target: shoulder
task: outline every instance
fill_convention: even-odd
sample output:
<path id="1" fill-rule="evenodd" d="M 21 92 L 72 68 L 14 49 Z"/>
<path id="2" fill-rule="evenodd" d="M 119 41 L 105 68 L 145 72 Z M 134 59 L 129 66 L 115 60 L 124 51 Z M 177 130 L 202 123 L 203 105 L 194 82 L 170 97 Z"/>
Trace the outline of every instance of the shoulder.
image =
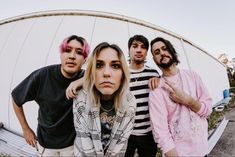
<path id="1" fill-rule="evenodd" d="M 129 92 L 126 94 L 127 102 L 131 102 L 129 103 L 134 102 L 137 100 L 135 100 L 135 96 L 130 92 Z"/>
<path id="2" fill-rule="evenodd" d="M 32 74 L 38 74 L 38 75 L 47 73 L 52 71 L 56 71 L 60 70 L 60 65 L 58 64 L 54 64 L 56 65 L 50 65 L 43 67 L 40 68 L 32 72 Z"/>
<path id="3" fill-rule="evenodd" d="M 129 91 L 126 95 L 126 102 L 124 102 L 124 110 L 128 111 L 126 112 L 130 114 L 131 114 L 131 115 L 135 113 L 136 109 L 136 99 L 134 95 L 130 92 Z"/>
<path id="4" fill-rule="evenodd" d="M 43 67 L 37 70 L 43 71 L 52 70 L 60 68 L 60 64 L 54 64 L 52 65 L 48 65 Z"/>
<path id="5" fill-rule="evenodd" d="M 159 72 L 155 69 L 148 66 L 144 66 L 144 71 L 148 71 L 157 73 Z"/>
<path id="6" fill-rule="evenodd" d="M 81 89 L 80 91 L 79 89 L 77 96 L 73 101 L 73 111 L 75 114 L 75 112 L 77 113 L 79 111 L 82 111 L 78 113 L 81 114 L 83 113 L 81 112 L 84 112 L 86 108 L 87 100 L 86 102 L 87 98 L 87 95 L 85 91 L 86 90 Z"/>
<path id="7" fill-rule="evenodd" d="M 154 76 L 159 76 L 159 72 L 157 70 L 152 68 L 148 66 L 145 66 L 143 72 L 148 73 Z"/>
<path id="8" fill-rule="evenodd" d="M 200 78 L 200 75 L 196 72 L 192 70 L 186 69 L 180 69 L 180 74 L 188 77 L 199 78 Z"/>
<path id="9" fill-rule="evenodd" d="M 77 75 L 77 79 L 78 79 L 84 76 L 85 72 L 84 68 L 83 70 L 82 68 Z"/>
<path id="10" fill-rule="evenodd" d="M 73 100 L 76 102 L 80 102 L 81 101 L 86 102 L 87 97 L 87 93 L 84 89 L 80 89 L 82 90 L 79 90 L 75 99 Z"/>

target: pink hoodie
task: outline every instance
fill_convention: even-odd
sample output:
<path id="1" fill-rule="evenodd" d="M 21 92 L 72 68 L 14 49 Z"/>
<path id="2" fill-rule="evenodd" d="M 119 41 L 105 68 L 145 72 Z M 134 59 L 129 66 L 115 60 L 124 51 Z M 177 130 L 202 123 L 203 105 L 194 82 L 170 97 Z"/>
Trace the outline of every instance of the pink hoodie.
<path id="1" fill-rule="evenodd" d="M 169 93 L 163 88 L 166 84 L 165 83 L 165 79 L 161 78 L 158 88 L 150 92 L 149 101 L 149 106 L 151 122 L 153 129 L 153 133 L 155 141 L 157 142 L 164 153 L 169 151 L 174 148 L 175 148 L 179 156 L 205 156 L 208 152 L 208 129 L 207 118 L 212 111 L 212 100 L 210 96 L 199 75 L 192 71 L 188 70 L 180 70 L 179 73 L 171 77 L 167 77 L 167 80 L 174 82 L 176 87 L 184 90 L 187 94 L 191 95 L 194 99 L 199 101 L 201 104 L 200 110 L 196 113 L 187 107 L 183 105 L 173 102 L 169 97 Z"/>

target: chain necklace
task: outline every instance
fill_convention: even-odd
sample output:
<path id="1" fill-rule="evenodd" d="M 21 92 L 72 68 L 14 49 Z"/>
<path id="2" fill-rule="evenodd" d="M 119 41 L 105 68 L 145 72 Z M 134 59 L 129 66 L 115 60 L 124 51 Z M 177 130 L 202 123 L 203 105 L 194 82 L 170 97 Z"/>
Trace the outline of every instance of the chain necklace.
<path id="1" fill-rule="evenodd" d="M 101 104 L 100 107 L 103 111 L 108 112 L 112 111 L 114 109 L 114 105 L 110 108 L 112 109 L 105 109 Z"/>
<path id="2" fill-rule="evenodd" d="M 131 78 L 132 80 L 133 78 L 133 82 L 137 82 L 139 79 L 140 78 L 142 77 L 144 69 L 145 69 L 144 65 L 142 68 L 138 68 L 138 69 L 133 68 L 133 70 L 130 66 Z"/>
<path id="3" fill-rule="evenodd" d="M 136 73 L 137 76 L 135 77 L 135 81 L 136 83 L 139 79 L 140 77 L 141 79 L 142 73 L 141 71 L 138 75 Z"/>

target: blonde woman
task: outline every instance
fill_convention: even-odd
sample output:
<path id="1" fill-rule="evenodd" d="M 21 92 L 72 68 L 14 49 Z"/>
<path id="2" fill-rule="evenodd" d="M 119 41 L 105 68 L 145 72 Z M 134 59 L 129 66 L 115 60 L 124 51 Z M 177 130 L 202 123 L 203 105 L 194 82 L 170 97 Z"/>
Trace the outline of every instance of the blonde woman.
<path id="1" fill-rule="evenodd" d="M 117 45 L 104 42 L 101 42 L 94 50 L 88 60 L 87 66 L 84 78 L 83 89 L 78 91 L 77 97 L 74 100 L 73 108 L 74 118 L 74 123 L 76 131 L 75 148 L 75 156 L 97 156 L 101 157 L 106 156 L 124 156 L 126 150 L 128 139 L 133 129 L 136 104 L 134 96 L 129 91 L 129 72 L 123 52 Z"/>

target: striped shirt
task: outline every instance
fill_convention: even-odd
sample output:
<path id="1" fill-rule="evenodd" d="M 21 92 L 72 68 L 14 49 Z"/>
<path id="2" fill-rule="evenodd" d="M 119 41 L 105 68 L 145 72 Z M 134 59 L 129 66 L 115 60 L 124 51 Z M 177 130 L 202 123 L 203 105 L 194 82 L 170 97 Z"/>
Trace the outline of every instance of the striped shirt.
<path id="1" fill-rule="evenodd" d="M 130 69 L 130 90 L 135 97 L 136 98 L 137 106 L 135 120 L 134 129 L 132 133 L 132 135 L 140 136 L 142 135 L 146 135 L 150 133 L 152 131 L 150 122 L 149 109 L 148 103 L 149 99 L 149 90 L 148 83 L 150 78 L 155 77 L 159 77 L 159 74 L 157 70 L 149 68 L 150 67 L 145 66 L 144 67 L 138 70 Z"/>

